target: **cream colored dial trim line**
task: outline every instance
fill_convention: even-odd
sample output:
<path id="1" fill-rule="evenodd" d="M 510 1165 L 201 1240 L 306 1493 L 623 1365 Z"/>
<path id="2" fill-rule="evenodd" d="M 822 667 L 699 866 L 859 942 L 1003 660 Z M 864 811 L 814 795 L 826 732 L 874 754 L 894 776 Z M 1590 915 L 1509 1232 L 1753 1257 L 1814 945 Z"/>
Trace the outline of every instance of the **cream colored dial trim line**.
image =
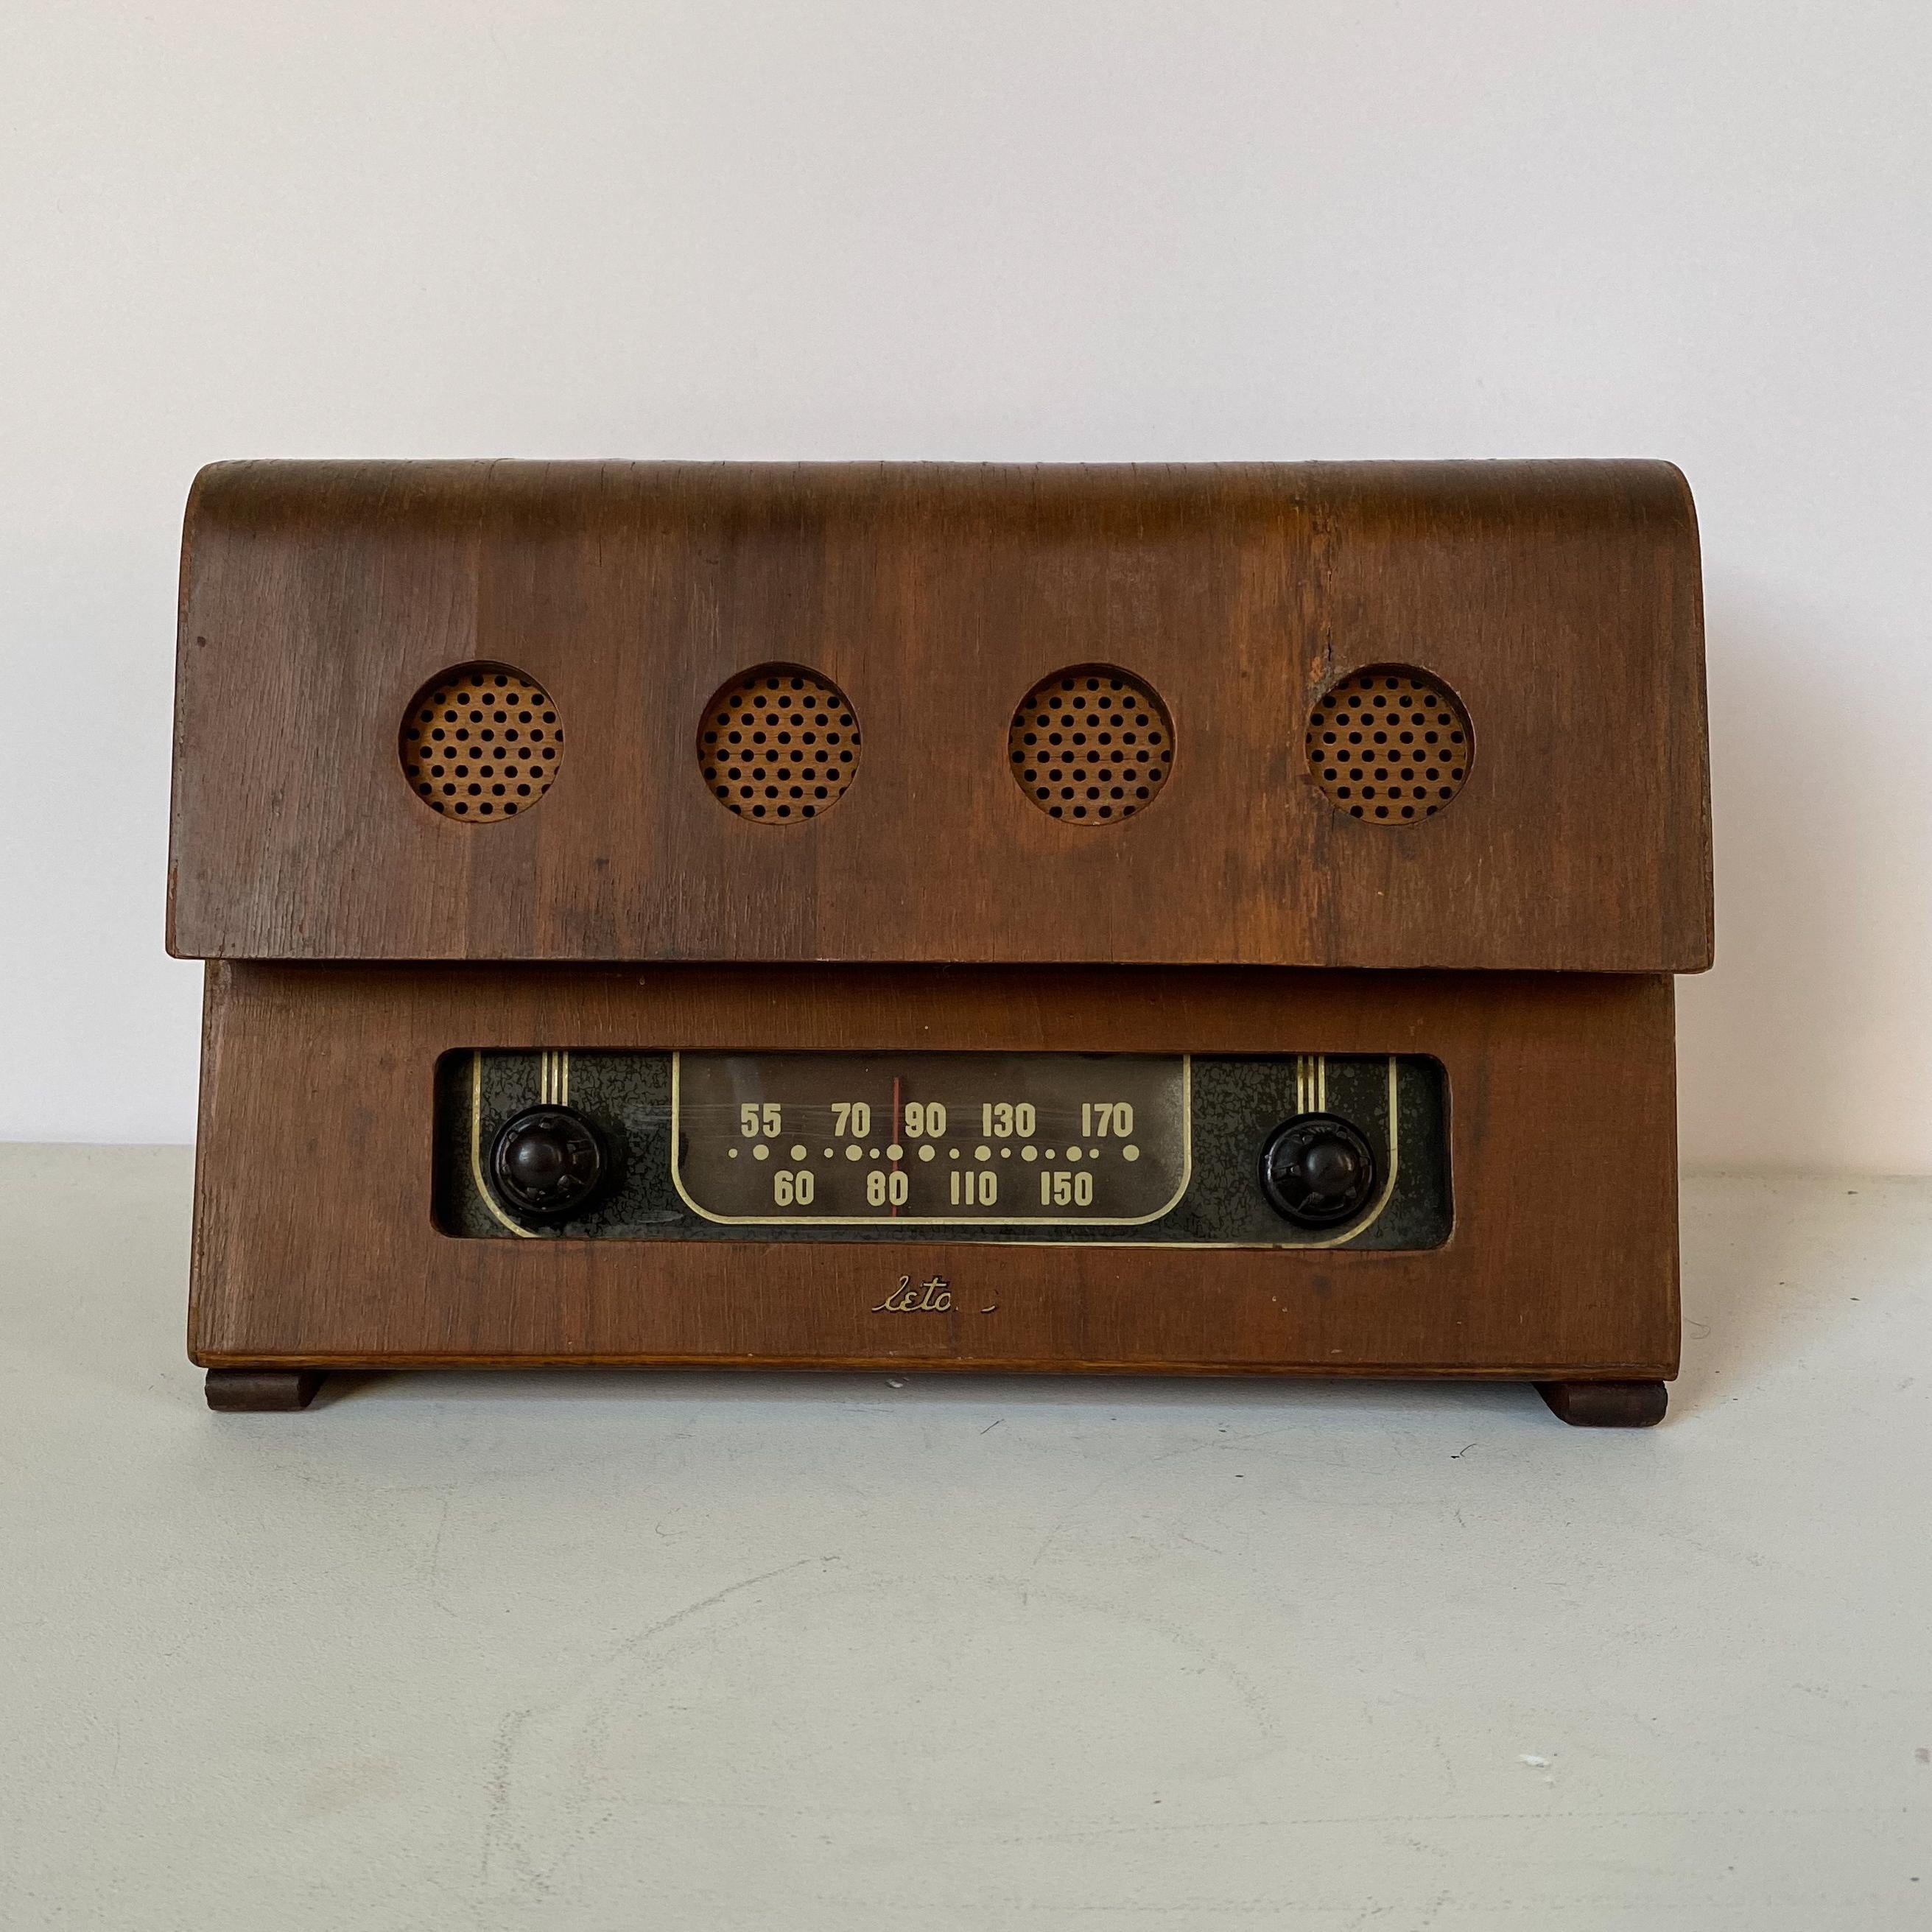
<path id="1" fill-rule="evenodd" d="M 494 1218 L 519 1238 L 536 1240 L 540 1238 L 533 1231 L 524 1227 L 506 1214 L 485 1183 L 482 1168 L 480 1145 L 480 1125 L 482 1052 L 479 1048 L 472 1052 L 471 1108 L 470 1130 L 470 1155 L 471 1173 L 477 1194 Z"/>
<path id="2" fill-rule="evenodd" d="M 539 1055 L 539 1105 L 568 1106 L 569 1102 L 570 1077 L 570 1055 L 567 1050 L 541 1050 Z"/>
<path id="3" fill-rule="evenodd" d="M 1314 1249 L 1334 1247 L 1368 1231 L 1382 1216 L 1393 1196 L 1399 1169 L 1398 1062 L 1392 1055 L 1388 1060 L 1388 1170 L 1382 1190 L 1364 1219 L 1330 1238 L 1300 1245 Z M 1325 1059 L 1322 1064 L 1319 1088 L 1325 1108 Z"/>

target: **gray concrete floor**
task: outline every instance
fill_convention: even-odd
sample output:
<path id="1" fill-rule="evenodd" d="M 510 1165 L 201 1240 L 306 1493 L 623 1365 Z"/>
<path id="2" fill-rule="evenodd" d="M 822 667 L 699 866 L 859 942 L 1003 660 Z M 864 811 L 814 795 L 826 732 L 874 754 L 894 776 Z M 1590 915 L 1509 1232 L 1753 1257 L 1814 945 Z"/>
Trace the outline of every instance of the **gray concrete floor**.
<path id="1" fill-rule="evenodd" d="M 523 1375 L 358 1379 L 298 1417 L 212 1417 L 182 1350 L 189 1157 L 183 1150 L 0 1148 L 0 1925 L 152 1928 L 770 1928 L 808 1932 L 1119 1927 L 1890 1928 L 1932 1925 L 1932 1183 L 1706 1178 L 1686 1199 L 1688 1366 L 1660 1430 L 1629 1434 L 1565 1430 L 1526 1388 Z"/>

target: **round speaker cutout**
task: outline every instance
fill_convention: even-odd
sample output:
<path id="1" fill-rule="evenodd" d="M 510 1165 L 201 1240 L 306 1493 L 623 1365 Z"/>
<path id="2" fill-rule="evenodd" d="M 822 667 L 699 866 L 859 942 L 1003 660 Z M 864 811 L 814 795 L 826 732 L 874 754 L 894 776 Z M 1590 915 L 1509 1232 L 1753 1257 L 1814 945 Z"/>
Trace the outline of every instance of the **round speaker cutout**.
<path id="1" fill-rule="evenodd" d="M 1055 819 L 1082 825 L 1114 824 L 1145 808 L 1164 784 L 1172 769 L 1174 740 L 1171 719 L 1160 698 L 1145 682 L 1116 667 L 1089 664 L 1058 670 L 1034 687 L 1016 710 L 1009 734 L 1010 768 L 1016 782 L 1035 806 Z"/>
<path id="2" fill-rule="evenodd" d="M 698 734 L 697 754 L 704 782 L 719 804 L 747 820 L 764 824 L 794 824 L 822 814 L 843 795 L 856 774 L 861 738 L 850 700 L 829 680 L 802 667 L 769 664 L 745 672 L 723 686 L 710 701 Z"/>
<path id="3" fill-rule="evenodd" d="M 1388 826 L 1417 824 L 1437 814 L 1461 791 L 1472 764 L 1473 735 L 1466 711 L 1444 682 L 1415 666 L 1382 664 L 1352 672 L 1333 685 L 1316 703 L 1309 717 L 1304 745 L 1311 776 L 1336 808 L 1364 823 Z"/>
<path id="4" fill-rule="evenodd" d="M 445 671 L 419 691 L 401 723 L 398 749 L 404 776 L 420 799 L 440 814 L 472 824 L 500 822 L 532 808 L 554 783 L 562 754 L 563 732 L 555 706 L 542 688 L 525 674 L 504 664 L 472 662 Z"/>

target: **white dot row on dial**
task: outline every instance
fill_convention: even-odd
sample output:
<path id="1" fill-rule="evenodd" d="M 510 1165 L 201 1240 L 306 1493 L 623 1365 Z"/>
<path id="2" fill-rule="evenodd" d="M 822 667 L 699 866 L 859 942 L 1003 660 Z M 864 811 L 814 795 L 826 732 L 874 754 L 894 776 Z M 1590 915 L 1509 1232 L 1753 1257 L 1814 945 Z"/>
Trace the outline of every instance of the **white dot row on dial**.
<path id="1" fill-rule="evenodd" d="M 852 1143 L 844 1149 L 844 1159 L 854 1162 L 865 1158 L 898 1162 L 905 1158 L 905 1149 L 897 1144 L 865 1150 Z M 1064 1156 L 1052 1148 L 1042 1151 L 1028 1143 L 1018 1149 L 1021 1159 L 1029 1162 L 1041 1158 L 1050 1161 Z M 1064 1158 L 1072 1162 L 1100 1159 L 1102 1150 L 1096 1146 L 1084 1150 L 1075 1146 L 1064 1150 Z M 1141 1151 L 1137 1144 L 1128 1143 L 1120 1148 L 1122 1159 L 1130 1162 L 1138 1160 Z M 763 1162 L 770 1157 L 772 1150 L 767 1143 L 754 1144 L 750 1150 L 753 1158 Z M 994 1149 L 982 1144 L 974 1149 L 972 1158 L 982 1162 L 994 1158 Z M 922 1162 L 930 1162 L 937 1158 L 937 1150 L 929 1144 L 921 1144 L 915 1151 Z M 790 1158 L 795 1162 L 808 1159 L 809 1150 L 801 1144 L 790 1148 Z M 1014 1149 L 1004 1145 L 998 1150 L 999 1158 L 1011 1158 Z M 828 1160 L 837 1158 L 837 1150 L 827 1147 L 822 1157 Z M 957 1148 L 946 1150 L 948 1158 L 956 1160 L 962 1157 Z M 735 1145 L 727 1149 L 728 1158 L 738 1159 L 740 1149 Z"/>

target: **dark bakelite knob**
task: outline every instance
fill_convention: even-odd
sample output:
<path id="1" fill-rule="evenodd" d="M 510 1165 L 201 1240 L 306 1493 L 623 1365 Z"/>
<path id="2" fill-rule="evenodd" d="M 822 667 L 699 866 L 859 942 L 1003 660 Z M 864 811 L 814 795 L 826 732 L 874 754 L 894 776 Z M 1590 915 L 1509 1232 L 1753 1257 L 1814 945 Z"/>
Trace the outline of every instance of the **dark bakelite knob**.
<path id="1" fill-rule="evenodd" d="M 1363 1135 L 1352 1124 L 1333 1114 L 1300 1115 L 1277 1126 L 1263 1147 L 1261 1162 L 1261 1184 L 1270 1202 L 1283 1217 L 1308 1228 L 1335 1226 L 1352 1219 L 1363 1210 L 1373 1195 L 1377 1178 L 1376 1156 Z"/>
<path id="2" fill-rule="evenodd" d="M 610 1174 L 611 1159 L 604 1136 L 588 1118 L 568 1107 L 545 1106 L 526 1111 L 510 1120 L 498 1131 L 490 1148 L 490 1170 L 494 1187 L 503 1203 L 524 1216 L 560 1220 L 580 1213 L 590 1204 Z"/>

